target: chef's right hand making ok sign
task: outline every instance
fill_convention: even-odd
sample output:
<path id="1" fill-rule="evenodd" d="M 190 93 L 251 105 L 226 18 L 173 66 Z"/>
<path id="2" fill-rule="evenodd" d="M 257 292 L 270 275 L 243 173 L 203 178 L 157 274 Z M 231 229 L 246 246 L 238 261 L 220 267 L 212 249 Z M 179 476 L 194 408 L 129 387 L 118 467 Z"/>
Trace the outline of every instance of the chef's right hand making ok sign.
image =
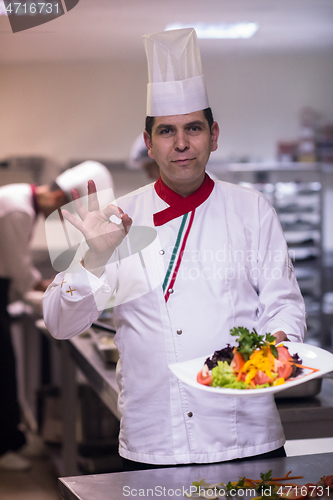
<path id="1" fill-rule="evenodd" d="M 83 234 L 89 247 L 88 251 L 85 255 L 82 263 L 86 269 L 99 276 L 103 273 L 104 267 L 113 253 L 128 233 L 133 220 L 118 207 L 112 204 L 107 205 L 103 210 L 100 210 L 97 194 L 96 186 L 93 180 L 88 180 L 88 210 L 83 204 L 80 198 L 79 192 L 75 189 L 71 191 L 76 210 L 80 218 L 76 218 L 66 210 L 62 210 L 62 215 L 66 219 Z M 122 221 L 118 224 L 110 221 L 110 217 L 114 215 Z"/>

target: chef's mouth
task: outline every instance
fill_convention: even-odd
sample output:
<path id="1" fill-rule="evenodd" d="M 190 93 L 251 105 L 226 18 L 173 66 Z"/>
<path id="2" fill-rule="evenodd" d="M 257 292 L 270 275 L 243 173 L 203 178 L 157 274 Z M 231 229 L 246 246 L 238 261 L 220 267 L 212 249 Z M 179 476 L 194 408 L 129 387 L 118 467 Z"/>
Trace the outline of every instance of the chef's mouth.
<path id="1" fill-rule="evenodd" d="M 189 162 L 194 160 L 196 158 L 180 158 L 172 161 L 174 162 L 172 163 L 176 163 L 180 164 Z"/>

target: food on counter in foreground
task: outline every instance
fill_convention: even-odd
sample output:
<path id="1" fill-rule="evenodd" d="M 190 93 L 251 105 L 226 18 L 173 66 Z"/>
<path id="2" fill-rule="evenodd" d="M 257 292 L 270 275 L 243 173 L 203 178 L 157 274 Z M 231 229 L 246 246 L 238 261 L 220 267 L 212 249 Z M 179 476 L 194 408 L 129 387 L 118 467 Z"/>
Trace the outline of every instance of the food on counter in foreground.
<path id="1" fill-rule="evenodd" d="M 319 370 L 301 365 L 302 361 L 297 354 L 291 355 L 285 345 L 275 345 L 276 338 L 268 333 L 265 337 L 256 333 L 255 329 L 251 332 L 242 326 L 231 330 L 231 335 L 238 336 L 238 345 L 232 348 L 229 343 L 225 348 L 215 352 L 211 358 L 207 358 L 203 367 L 197 375 L 197 382 L 204 385 L 234 389 L 253 389 L 264 388 L 283 384 L 289 379 L 297 376 L 302 373 L 303 368 L 312 370 L 314 372 Z"/>
<path id="2" fill-rule="evenodd" d="M 185 493 L 187 498 L 193 498 L 219 499 L 222 497 L 242 498 L 249 497 L 253 500 L 280 500 L 282 497 L 290 500 L 296 500 L 325 497 L 330 495 L 333 491 L 333 475 L 327 476 L 323 476 L 316 484 L 308 483 L 304 485 L 291 482 L 284 482 L 303 478 L 303 476 L 291 476 L 291 471 L 287 472 L 284 477 L 272 477 L 272 469 L 266 473 L 260 473 L 260 479 L 252 479 L 243 477 L 236 481 L 225 483 L 222 482 L 214 484 L 207 483 L 204 479 L 192 482 L 192 486 L 189 489 L 190 493 Z"/>
<path id="3" fill-rule="evenodd" d="M 327 475 L 329 476 L 324 476 L 321 478 L 324 484 L 333 490 L 333 475 Z"/>

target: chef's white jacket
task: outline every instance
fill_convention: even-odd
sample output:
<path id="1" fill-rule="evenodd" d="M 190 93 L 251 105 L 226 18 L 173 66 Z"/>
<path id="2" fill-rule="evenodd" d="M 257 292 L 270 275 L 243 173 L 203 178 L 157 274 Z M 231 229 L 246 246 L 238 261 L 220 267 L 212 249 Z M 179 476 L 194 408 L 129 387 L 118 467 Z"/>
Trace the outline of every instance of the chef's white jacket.
<path id="1" fill-rule="evenodd" d="M 0 277 L 10 279 L 10 299 L 14 300 L 19 298 L 27 291 L 40 281 L 42 277 L 39 271 L 33 266 L 31 251 L 29 247 L 34 225 L 36 220 L 36 211 L 34 207 L 32 188 L 30 184 L 25 184 L 12 184 L 0 187 Z"/>
<path id="2" fill-rule="evenodd" d="M 122 248 L 100 279 L 88 272 L 77 262 L 66 272 L 60 273 L 44 294 L 45 321 L 52 335 L 59 339 L 69 338 L 86 330 L 98 316 L 111 294 L 115 291 L 114 323 L 117 329 L 115 340 L 119 350 L 120 360 L 117 366 L 117 375 L 120 391 L 118 403 L 121 416 L 119 451 L 121 456 L 136 461 L 157 464 L 208 463 L 261 454 L 283 446 L 285 439 L 273 396 L 243 397 L 223 396 L 195 389 L 179 381 L 168 368 L 169 364 L 207 355 L 230 344 L 235 345 L 235 338 L 230 335 L 230 329 L 239 326 L 254 328 L 261 334 L 283 330 L 292 341 L 302 341 L 305 327 L 304 303 L 297 284 L 281 227 L 275 212 L 266 198 L 260 192 L 215 180 L 215 186 L 207 200 L 186 216 L 180 216 L 156 228 L 158 237 L 144 249 L 127 253 Z M 120 199 L 117 204 L 134 220 L 134 226 L 153 226 L 153 214 L 168 208 L 168 204 L 160 198 L 150 184 Z"/>

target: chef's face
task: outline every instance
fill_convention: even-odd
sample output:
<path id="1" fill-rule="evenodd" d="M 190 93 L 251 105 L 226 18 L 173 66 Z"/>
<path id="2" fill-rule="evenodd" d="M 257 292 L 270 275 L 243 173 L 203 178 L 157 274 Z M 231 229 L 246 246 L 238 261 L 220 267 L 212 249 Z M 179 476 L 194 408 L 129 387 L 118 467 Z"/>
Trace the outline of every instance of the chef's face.
<path id="1" fill-rule="evenodd" d="M 151 135 L 144 131 L 145 142 L 148 149 L 149 158 L 154 158 L 160 169 L 160 174 L 162 179 L 165 184 L 175 191 L 184 196 L 188 195 L 195 191 L 203 182 L 205 175 L 205 168 L 211 152 L 217 150 L 217 143 L 219 132 L 218 124 L 215 121 L 210 129 L 207 121 L 202 110 L 187 114 L 162 117 L 155 117 Z"/>

